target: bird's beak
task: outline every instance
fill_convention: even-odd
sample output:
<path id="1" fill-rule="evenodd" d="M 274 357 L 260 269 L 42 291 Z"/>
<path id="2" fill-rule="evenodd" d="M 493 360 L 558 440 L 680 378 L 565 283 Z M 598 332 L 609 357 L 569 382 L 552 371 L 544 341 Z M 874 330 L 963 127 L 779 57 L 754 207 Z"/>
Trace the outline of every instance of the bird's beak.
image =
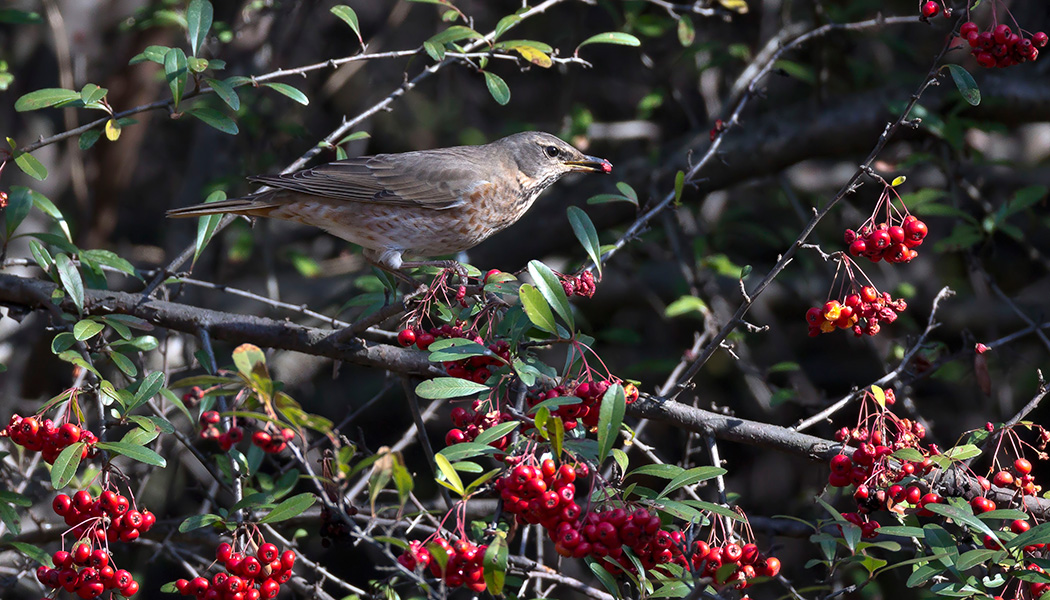
<path id="1" fill-rule="evenodd" d="M 565 161 L 565 164 L 569 166 L 573 172 L 591 172 L 610 173 L 612 170 L 612 165 L 608 160 L 592 156 L 585 155 L 582 160 L 575 160 Z"/>

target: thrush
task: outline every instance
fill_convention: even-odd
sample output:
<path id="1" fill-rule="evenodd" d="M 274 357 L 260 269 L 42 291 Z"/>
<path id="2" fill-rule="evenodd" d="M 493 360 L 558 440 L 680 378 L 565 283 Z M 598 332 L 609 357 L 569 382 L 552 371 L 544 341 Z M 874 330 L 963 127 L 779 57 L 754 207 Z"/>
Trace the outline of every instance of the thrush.
<path id="1" fill-rule="evenodd" d="M 268 190 L 237 199 L 201 204 L 168 211 L 168 217 L 180 218 L 224 214 L 274 218 L 314 226 L 362 247 L 366 258 L 389 271 L 440 263 L 429 258 L 466 251 L 519 220 L 543 191 L 565 175 L 574 172 L 610 173 L 613 165 L 607 160 L 586 155 L 557 137 L 543 132 L 522 132 L 485 144 L 351 158 L 284 175 L 248 177 L 250 181 L 268 186 Z"/>

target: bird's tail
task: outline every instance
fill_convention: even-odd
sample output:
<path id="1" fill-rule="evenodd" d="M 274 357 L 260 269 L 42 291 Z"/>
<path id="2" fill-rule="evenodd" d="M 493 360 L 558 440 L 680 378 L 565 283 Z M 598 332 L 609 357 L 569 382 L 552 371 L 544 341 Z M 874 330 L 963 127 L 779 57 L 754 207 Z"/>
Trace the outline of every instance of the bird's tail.
<path id="1" fill-rule="evenodd" d="M 281 204 L 266 198 L 253 198 L 249 197 L 199 204 L 170 210 L 165 213 L 168 218 L 186 218 L 199 217 L 220 214 L 233 214 L 251 216 L 265 216 L 274 208 Z"/>

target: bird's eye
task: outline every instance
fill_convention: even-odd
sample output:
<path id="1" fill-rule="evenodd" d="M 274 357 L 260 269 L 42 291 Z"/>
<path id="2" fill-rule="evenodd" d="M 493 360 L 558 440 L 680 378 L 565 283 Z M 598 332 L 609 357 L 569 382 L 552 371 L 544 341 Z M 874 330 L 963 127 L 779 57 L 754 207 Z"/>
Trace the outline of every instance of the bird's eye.
<path id="1" fill-rule="evenodd" d="M 545 151 L 546 155 L 551 158 L 556 158 L 559 154 L 559 149 L 554 146 L 546 146 Z"/>

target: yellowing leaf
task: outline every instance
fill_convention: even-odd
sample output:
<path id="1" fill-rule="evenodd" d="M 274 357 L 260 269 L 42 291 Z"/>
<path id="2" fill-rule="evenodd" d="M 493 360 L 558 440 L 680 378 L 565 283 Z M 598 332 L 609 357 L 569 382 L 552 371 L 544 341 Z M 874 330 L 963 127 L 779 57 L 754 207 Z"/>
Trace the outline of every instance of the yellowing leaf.
<path id="1" fill-rule="evenodd" d="M 119 137 L 121 133 L 121 127 L 117 120 L 110 118 L 105 125 L 105 134 L 108 140 L 112 141 L 116 141 Z"/>
<path id="2" fill-rule="evenodd" d="M 896 187 L 902 184 L 906 181 L 906 176 L 898 176 L 898 177 L 894 179 L 891 183 L 892 187 Z"/>
<path id="3" fill-rule="evenodd" d="M 718 0 L 721 5 L 727 9 L 743 14 L 748 14 L 749 8 L 745 0 Z"/>
<path id="4" fill-rule="evenodd" d="M 553 62 L 549 56 L 543 52 L 535 48 L 527 46 L 515 46 L 512 49 L 520 54 L 525 59 L 531 63 L 544 68 L 548 68 L 552 66 Z"/>

